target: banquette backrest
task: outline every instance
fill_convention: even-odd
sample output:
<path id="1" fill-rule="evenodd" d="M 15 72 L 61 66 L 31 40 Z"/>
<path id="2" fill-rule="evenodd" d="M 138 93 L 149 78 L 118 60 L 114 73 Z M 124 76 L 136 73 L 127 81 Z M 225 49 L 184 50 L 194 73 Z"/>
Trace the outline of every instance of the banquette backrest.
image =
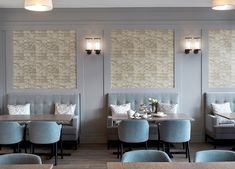
<path id="1" fill-rule="evenodd" d="M 235 112 L 235 92 L 209 92 L 205 94 L 205 113 L 212 113 L 212 108 L 211 103 L 222 103 L 229 102 L 230 104 L 230 105 L 232 112 Z"/>
<path id="2" fill-rule="evenodd" d="M 7 95 L 7 104 L 16 105 L 29 103 L 30 105 L 30 113 L 33 114 L 54 114 L 55 110 L 55 103 L 68 104 L 76 104 L 75 115 L 79 115 L 80 109 L 80 94 L 47 94 L 29 93 L 31 94 L 25 93 L 11 93 Z"/>
<path id="3" fill-rule="evenodd" d="M 110 104 L 119 105 L 129 103 L 131 103 L 131 106 L 132 110 L 138 111 L 141 104 L 143 104 L 148 105 L 149 103 L 148 99 L 151 97 L 152 98 L 156 98 L 159 102 L 166 103 L 175 104 L 179 104 L 179 97 L 178 93 L 172 93 L 166 92 L 162 93 L 158 92 L 160 93 L 109 93 L 108 96 L 108 108 Z M 111 115 L 111 112 L 109 107 L 109 115 Z M 179 112 L 179 107 L 178 110 Z"/>

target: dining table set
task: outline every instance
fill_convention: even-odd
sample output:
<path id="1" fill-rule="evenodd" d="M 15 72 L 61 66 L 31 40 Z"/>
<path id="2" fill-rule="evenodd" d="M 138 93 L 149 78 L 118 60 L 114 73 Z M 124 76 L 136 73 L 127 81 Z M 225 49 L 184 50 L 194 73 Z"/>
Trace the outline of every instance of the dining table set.
<path id="1" fill-rule="evenodd" d="M 24 146 L 25 152 L 27 154 L 27 148 L 26 144 L 29 140 L 30 149 L 30 153 L 35 154 L 35 146 L 38 144 L 45 144 L 52 145 L 53 149 L 52 153 L 41 153 L 37 152 L 38 155 L 44 155 L 55 156 L 55 166 L 57 163 L 57 155 L 60 155 L 62 159 L 64 155 L 72 155 L 69 153 L 63 153 L 62 139 L 62 127 L 67 124 L 71 124 L 74 115 L 66 114 L 37 114 L 35 115 L 0 115 L 0 119 L 1 135 L 2 138 L 0 142 L 1 145 L 14 145 L 14 152 L 20 152 L 20 146 L 22 142 Z M 57 153 L 57 147 L 60 146 L 61 153 Z M 44 166 L 47 167 L 49 166 Z"/>

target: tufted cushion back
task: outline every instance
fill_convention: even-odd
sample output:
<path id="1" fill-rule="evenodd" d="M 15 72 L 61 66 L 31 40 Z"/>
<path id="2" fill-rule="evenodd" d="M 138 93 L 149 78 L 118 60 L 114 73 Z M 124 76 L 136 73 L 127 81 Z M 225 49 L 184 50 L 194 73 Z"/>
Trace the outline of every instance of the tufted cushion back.
<path id="1" fill-rule="evenodd" d="M 177 93 L 109 93 L 108 96 L 108 106 L 111 104 L 119 105 L 122 104 L 131 103 L 131 106 L 132 110 L 139 110 L 140 105 L 143 104 L 148 105 L 149 103 L 148 99 L 151 97 L 152 98 L 156 98 L 159 102 L 166 103 L 175 104 L 179 104 L 179 97 Z M 111 111 L 109 108 L 109 113 L 111 116 Z"/>
<path id="2" fill-rule="evenodd" d="M 80 95 L 78 94 L 36 94 L 29 93 L 31 94 L 19 93 L 10 93 L 12 94 L 8 94 L 7 100 L 7 104 L 16 105 L 20 104 L 24 104 L 29 103 L 30 105 L 30 113 L 33 114 L 54 114 L 55 108 L 55 103 L 68 104 L 76 104 L 75 115 L 79 115 L 80 106 L 79 108 L 80 103 L 79 98 L 80 100 Z"/>
<path id="3" fill-rule="evenodd" d="M 206 99 L 205 97 L 206 101 L 205 108 L 205 113 L 212 113 L 212 108 L 211 103 L 222 103 L 229 102 L 230 104 L 230 105 L 232 112 L 235 112 L 235 93 L 233 92 L 208 92 L 210 93 L 206 93 Z"/>

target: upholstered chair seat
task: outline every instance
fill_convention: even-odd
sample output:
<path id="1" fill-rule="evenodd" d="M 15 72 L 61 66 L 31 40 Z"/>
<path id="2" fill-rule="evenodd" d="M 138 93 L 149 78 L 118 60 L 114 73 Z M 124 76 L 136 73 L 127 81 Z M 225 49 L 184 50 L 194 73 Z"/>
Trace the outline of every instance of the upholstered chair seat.
<path id="1" fill-rule="evenodd" d="M 164 152 L 163 151 L 151 150 L 134 150 L 136 151 L 131 151 L 124 153 L 122 158 L 122 162 L 171 162 L 171 160 L 168 155 Z"/>
<path id="2" fill-rule="evenodd" d="M 231 161 L 235 161 L 235 152 L 226 150 L 203 150 L 205 151 L 200 151 L 196 152 L 195 161 L 196 162 L 222 162 Z"/>
<path id="3" fill-rule="evenodd" d="M 128 144 L 135 143 L 145 143 L 146 145 L 146 150 L 147 148 L 147 143 L 149 136 L 149 125 L 147 120 L 122 120 L 119 125 L 118 128 L 118 133 L 119 139 L 121 143 L 120 142 L 121 148 L 121 157 L 123 153 L 123 143 L 130 143 Z"/>
<path id="4" fill-rule="evenodd" d="M 17 151 L 19 151 L 19 144 L 22 140 L 23 142 L 24 135 L 25 125 L 21 125 L 17 122 L 0 122 L 0 145 L 13 145 L 11 144 L 17 145 Z"/>
<path id="5" fill-rule="evenodd" d="M 62 125 L 59 125 L 55 122 L 38 121 L 34 121 L 29 124 L 29 140 L 31 143 L 32 149 L 32 153 L 34 153 L 34 144 L 53 144 L 53 147 L 55 159 L 55 165 L 57 165 L 57 144 L 60 140 L 61 136 L 61 131 Z M 62 146 L 61 149 L 62 151 Z M 62 152 L 61 153 L 62 155 Z"/>
<path id="6" fill-rule="evenodd" d="M 170 148 L 169 143 L 182 143 L 186 144 L 185 155 L 186 153 L 186 159 L 188 156 L 189 162 L 191 161 L 190 158 L 189 143 L 191 136 L 191 122 L 188 120 L 170 120 L 168 121 L 164 121 L 159 124 L 159 130 L 160 136 L 159 138 L 162 143 L 163 141 L 163 145 L 167 145 L 166 149 L 165 150 L 169 155 L 170 151 Z"/>
<path id="7" fill-rule="evenodd" d="M 41 158 L 39 156 L 31 154 L 17 153 L 13 154 L 10 154 L 0 155 L 0 165 L 4 165 L 17 164 L 42 164 Z"/>

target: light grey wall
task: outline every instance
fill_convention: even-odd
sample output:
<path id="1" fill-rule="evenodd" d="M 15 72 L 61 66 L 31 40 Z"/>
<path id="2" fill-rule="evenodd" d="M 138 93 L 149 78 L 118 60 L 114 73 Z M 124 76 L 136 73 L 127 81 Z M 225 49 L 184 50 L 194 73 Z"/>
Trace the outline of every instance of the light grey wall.
<path id="1" fill-rule="evenodd" d="M 12 53 L 10 37 L 12 30 L 51 29 L 70 29 L 77 30 L 78 46 L 77 54 L 78 76 L 78 88 L 74 90 L 50 90 L 44 91 L 40 90 L 35 92 L 81 92 L 81 138 L 81 142 L 106 142 L 106 126 L 105 95 L 110 92 L 122 92 L 131 91 L 135 92 L 156 91 L 165 91 L 178 92 L 180 95 L 180 108 L 181 112 L 190 114 L 196 119 L 193 123 L 192 135 L 193 141 L 203 141 L 204 135 L 203 93 L 209 90 L 207 87 L 207 49 L 206 45 L 207 37 L 207 29 L 212 28 L 235 28 L 235 18 L 234 11 L 213 11 L 207 8 L 132 8 L 118 9 L 56 9 L 51 12 L 41 13 L 28 12 L 21 9 L 0 9 L 0 107 L 2 102 L 2 95 L 4 99 L 7 93 L 20 91 L 11 89 L 11 57 Z M 110 30 L 119 28 L 142 29 L 165 28 L 175 29 L 175 75 L 176 87 L 173 89 L 140 89 L 114 90 L 110 88 L 110 50 L 111 46 L 110 39 Z M 189 35 L 198 36 L 202 34 L 203 52 L 197 55 L 192 54 L 186 55 L 183 52 L 183 47 L 184 37 Z M 103 40 L 102 55 L 86 55 L 84 51 L 84 39 L 87 37 L 95 37 L 101 37 Z M 5 41 L 5 35 L 3 31 L 7 31 Z M 30 90 L 26 92 L 34 92 L 36 91 Z M 7 79 L 5 81 L 5 71 Z M 5 68 L 5 59 L 7 63 Z"/>
<path id="2" fill-rule="evenodd" d="M 1 31 L 0 29 L 0 111 L 4 111 L 2 110 L 3 106 L 3 99 L 5 92 L 5 56 L 4 58 L 5 54 L 5 36 L 4 31 Z"/>

